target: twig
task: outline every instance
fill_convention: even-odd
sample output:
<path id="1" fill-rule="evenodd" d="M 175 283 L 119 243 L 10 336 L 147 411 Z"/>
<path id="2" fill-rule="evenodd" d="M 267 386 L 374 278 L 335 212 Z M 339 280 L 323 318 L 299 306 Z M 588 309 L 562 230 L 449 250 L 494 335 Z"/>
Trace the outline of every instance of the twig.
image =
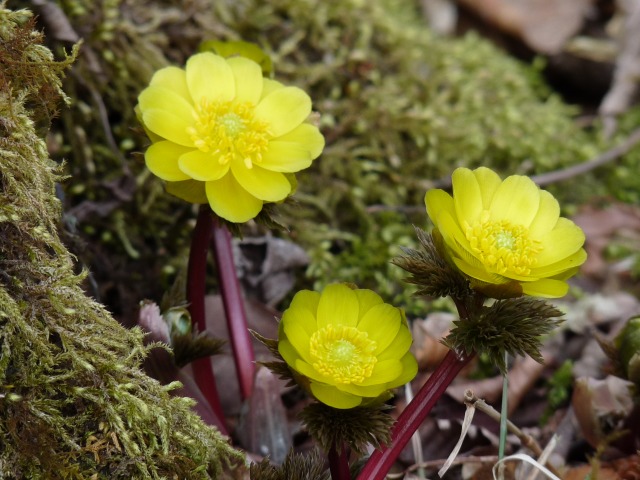
<path id="1" fill-rule="evenodd" d="M 531 178 L 535 183 L 541 186 L 566 180 L 588 172 L 620 157 L 628 152 L 640 142 L 640 127 L 632 132 L 630 136 L 619 145 L 609 150 L 589 161 L 563 169 L 534 176 Z"/>
<path id="2" fill-rule="evenodd" d="M 533 437 L 524 433 L 514 424 L 511 421 L 507 420 L 507 428 L 509 432 L 517 436 L 523 446 L 531 450 L 535 457 L 540 457 L 543 452 L 541 448 Z M 466 390 L 464 398 L 465 404 L 468 404 L 483 412 L 497 422 L 500 422 L 500 413 L 498 412 L 492 407 L 484 402 L 484 400 L 478 398 L 471 390 Z M 557 476 L 561 476 L 552 464 L 547 464 L 547 467 Z"/>
<path id="3" fill-rule="evenodd" d="M 434 469 L 439 467 L 446 463 L 448 459 L 438 459 L 417 463 L 412 465 L 400 473 L 387 475 L 387 479 L 396 479 L 403 478 L 406 473 L 412 472 L 421 469 Z M 468 463 L 494 464 L 498 461 L 498 457 L 494 455 L 488 456 L 459 456 L 451 462 L 451 465 L 460 465 Z"/>
<path id="4" fill-rule="evenodd" d="M 584 174 L 617 159 L 632 150 L 640 141 L 640 127 L 631 133 L 622 143 L 588 161 L 563 169 L 549 172 L 530 177 L 538 186 L 543 186 L 567 180 L 576 176 Z M 407 214 L 425 211 L 423 206 L 410 206 L 404 205 L 396 206 L 376 204 L 365 207 L 368 213 L 376 213 L 390 211 L 398 212 Z M 452 185 L 451 177 L 449 176 L 435 180 L 426 180 L 420 183 L 427 190 L 434 188 L 445 189 L 450 189 Z"/>

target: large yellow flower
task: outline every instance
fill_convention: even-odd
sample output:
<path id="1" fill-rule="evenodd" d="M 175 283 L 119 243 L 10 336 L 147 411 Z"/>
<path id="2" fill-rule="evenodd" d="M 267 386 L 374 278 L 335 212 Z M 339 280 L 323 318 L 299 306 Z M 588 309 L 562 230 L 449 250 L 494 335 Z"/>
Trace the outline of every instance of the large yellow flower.
<path id="1" fill-rule="evenodd" d="M 140 118 L 154 142 L 145 153 L 146 164 L 155 175 L 168 182 L 168 192 L 195 203 L 208 203 L 216 214 L 232 222 L 243 222 L 255 217 L 261 210 L 264 202 L 280 202 L 292 192 L 292 184 L 286 175 L 308 167 L 320 154 L 324 145 L 324 140 L 317 127 L 306 122 L 311 112 L 311 99 L 301 89 L 263 78 L 261 67 L 255 62 L 243 57 L 224 58 L 209 52 L 194 55 L 187 61 L 186 68 L 166 67 L 155 73 L 148 87 L 138 97 Z"/>
<path id="2" fill-rule="evenodd" d="M 330 406 L 342 409 L 351 408 L 370 401 L 391 389 L 407 383 L 414 377 L 417 371 L 417 362 L 409 350 L 412 338 L 402 310 L 384 302 L 379 296 L 370 290 L 362 289 L 352 289 L 342 283 L 326 286 L 322 293 L 305 290 L 296 294 L 289 308 L 284 312 L 279 329 L 279 352 L 290 367 L 308 379 L 310 391 L 316 399 Z"/>
<path id="3" fill-rule="evenodd" d="M 571 221 L 560 216 L 559 204 L 551 194 L 541 189 L 528 177 L 515 175 L 502 180 L 496 173 L 487 168 L 482 167 L 472 171 L 463 167 L 458 169 L 452 175 L 453 197 L 442 190 L 429 190 L 425 197 L 427 212 L 443 239 L 451 259 L 460 270 L 471 279 L 474 287 L 492 296 L 516 296 L 520 294 L 551 298 L 564 296 L 569 288 L 566 281 L 586 259 L 587 255 L 582 247 L 585 240 L 583 231 Z"/>

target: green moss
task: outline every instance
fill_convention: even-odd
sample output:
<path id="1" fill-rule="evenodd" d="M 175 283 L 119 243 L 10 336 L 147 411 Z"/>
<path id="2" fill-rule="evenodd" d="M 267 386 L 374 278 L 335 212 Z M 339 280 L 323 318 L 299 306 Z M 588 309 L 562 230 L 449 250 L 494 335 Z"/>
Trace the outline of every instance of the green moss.
<path id="1" fill-rule="evenodd" d="M 176 385 L 163 386 L 142 373 L 141 364 L 147 353 L 140 329 L 126 330 L 110 316 L 104 307 L 87 297 L 80 286 L 85 275 L 74 272 L 74 260 L 60 241 L 57 230 L 62 207 L 55 195 L 55 182 L 60 180 L 61 168 L 49 158 L 45 142 L 36 132 L 34 120 L 49 119 L 62 95 L 60 77 L 76 55 L 56 63 L 50 51 L 42 45 L 28 12 L 8 10 L 0 3 L 0 391 L 0 477 L 7 479 L 71 479 L 92 478 L 117 479 L 180 478 L 202 479 L 217 477 L 224 462 L 240 459 L 218 432 L 204 424 L 191 409 L 193 401 L 169 395 Z"/>

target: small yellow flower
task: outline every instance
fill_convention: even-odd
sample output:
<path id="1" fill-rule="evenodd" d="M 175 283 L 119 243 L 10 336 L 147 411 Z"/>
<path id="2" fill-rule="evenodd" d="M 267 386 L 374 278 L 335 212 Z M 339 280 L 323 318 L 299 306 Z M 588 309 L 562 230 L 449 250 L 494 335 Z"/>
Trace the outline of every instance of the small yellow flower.
<path id="1" fill-rule="evenodd" d="M 347 409 L 369 402 L 391 389 L 403 385 L 412 379 L 418 370 L 416 360 L 409 351 L 412 339 L 403 311 L 386 303 L 373 291 L 364 289 L 352 289 L 342 283 L 326 286 L 322 293 L 305 290 L 296 294 L 289 308 L 284 312 L 279 329 L 279 352 L 290 367 L 308 379 L 310 391 L 316 399 L 334 408 Z"/>
<path id="2" fill-rule="evenodd" d="M 305 122 L 311 113 L 311 100 L 305 92 L 295 87 L 287 87 L 276 81 L 263 78 L 261 67 L 255 62 L 243 57 L 226 58 L 207 52 L 194 55 L 187 61 L 186 68 L 166 67 L 155 73 L 149 85 L 138 97 L 139 115 L 153 142 L 145 154 L 146 166 L 157 176 L 168 182 L 167 191 L 195 204 L 208 202 L 216 214 L 232 222 L 244 222 L 256 216 L 265 202 L 280 202 L 292 192 L 292 183 L 287 176 L 310 166 L 313 160 L 319 156 L 324 146 L 324 140 L 317 127 Z"/>
<path id="3" fill-rule="evenodd" d="M 568 289 L 567 279 L 576 273 L 579 266 L 586 260 L 587 254 L 582 247 L 585 240 L 583 231 L 571 221 L 560 216 L 559 204 L 551 194 L 541 189 L 528 177 L 515 175 L 502 180 L 490 169 L 482 167 L 473 171 L 460 167 L 452 175 L 453 197 L 442 190 L 429 190 L 425 197 L 427 212 L 442 236 L 450 258 L 461 271 L 472 280 L 472 287 L 498 298 L 523 294 L 551 298 L 564 296 Z"/>

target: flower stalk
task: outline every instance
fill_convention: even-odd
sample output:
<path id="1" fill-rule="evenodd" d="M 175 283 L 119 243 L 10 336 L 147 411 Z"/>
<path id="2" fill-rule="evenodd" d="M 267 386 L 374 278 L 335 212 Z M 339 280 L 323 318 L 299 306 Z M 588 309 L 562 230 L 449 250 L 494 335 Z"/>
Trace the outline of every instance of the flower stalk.
<path id="1" fill-rule="evenodd" d="M 200 207 L 195 227 L 193 233 L 188 266 L 187 289 L 186 295 L 192 320 L 197 327 L 198 331 L 202 332 L 206 331 L 205 302 L 205 285 L 207 257 L 213 224 L 212 212 L 208 206 L 204 205 Z M 194 361 L 192 365 L 196 383 L 209 403 L 216 417 L 215 425 L 223 434 L 228 434 L 224 421 L 224 416 L 220 402 L 210 358 L 206 357 Z"/>
<path id="2" fill-rule="evenodd" d="M 503 374 L 503 382 L 501 406 L 500 424 L 499 433 L 500 431 L 499 450 L 499 460 L 503 459 L 505 455 L 505 450 L 507 431 L 508 403 L 508 354 L 505 350 L 504 357 L 505 371 Z"/>
<path id="3" fill-rule="evenodd" d="M 393 428 L 391 435 L 391 441 L 389 445 L 375 451 L 371 456 L 358 476 L 358 480 L 383 480 L 402 450 L 409 441 L 414 433 L 430 412 L 439 398 L 443 395 L 447 388 L 466 364 L 472 359 L 474 355 L 464 355 L 458 356 L 455 352 L 450 350 L 441 363 L 401 414 Z"/>
<path id="4" fill-rule="evenodd" d="M 348 463 L 349 457 L 349 449 L 344 444 L 339 447 L 334 444 L 328 454 L 329 466 L 332 480 L 351 480 L 350 468 Z"/>
<path id="5" fill-rule="evenodd" d="M 255 357 L 245 313 L 243 300 L 235 266 L 230 232 L 218 221 L 213 221 L 213 232 L 211 243 L 215 258 L 227 324 L 229 332 L 240 391 L 243 399 L 249 398 L 252 393 L 255 373 Z"/>

